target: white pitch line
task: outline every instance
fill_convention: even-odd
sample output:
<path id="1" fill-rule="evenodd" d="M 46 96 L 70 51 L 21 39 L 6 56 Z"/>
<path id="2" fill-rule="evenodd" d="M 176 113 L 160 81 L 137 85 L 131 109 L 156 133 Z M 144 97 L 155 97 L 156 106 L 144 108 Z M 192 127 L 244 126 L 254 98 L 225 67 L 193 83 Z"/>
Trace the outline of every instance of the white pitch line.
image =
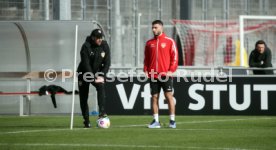
<path id="1" fill-rule="evenodd" d="M 196 149 L 213 150 L 255 150 L 253 149 L 233 148 L 220 148 L 196 147 L 192 147 L 174 146 L 168 146 L 150 145 L 129 145 L 117 144 L 119 145 L 111 144 L 75 144 L 59 143 L 61 144 L 53 143 L 54 144 L 48 143 L 0 143 L 1 146 L 45 146 L 43 147 L 47 146 L 64 147 L 109 147 L 126 148 L 150 148 L 167 149 Z"/>
<path id="2" fill-rule="evenodd" d="M 268 119 L 274 119 L 272 118 L 248 118 L 246 119 L 227 119 L 213 120 L 199 121 L 183 122 L 177 122 L 177 124 L 191 124 L 204 123 L 208 123 L 221 122 L 236 121 L 242 121 L 253 120 Z M 135 125 L 126 125 L 114 126 L 117 127 L 121 128 L 134 127 L 141 127 L 145 126 L 145 127 L 149 124 L 139 124 Z"/>
<path id="3" fill-rule="evenodd" d="M 26 133 L 30 133 L 43 132 L 47 132 L 60 131 L 69 130 L 69 128 L 67 129 L 54 129 L 40 130 L 28 130 L 18 131 L 8 132 L 4 132 L 0 133 L 1 134 L 11 134 Z"/>
<path id="4" fill-rule="evenodd" d="M 261 120 L 259 119 L 265 120 L 269 120 L 274 118 L 248 118 L 246 119 L 226 119 L 214 120 L 200 121 L 183 122 L 177 122 L 177 124 L 187 124 L 202 123 L 208 123 L 221 122 L 236 121 L 241 121 L 256 120 Z"/>
<path id="5" fill-rule="evenodd" d="M 201 129 L 193 128 L 187 128 L 183 129 L 175 128 L 174 129 L 170 128 L 166 127 L 168 128 L 165 127 L 164 128 L 160 128 L 154 129 L 160 131 L 160 130 L 163 131 L 161 130 L 168 131 L 208 131 L 221 130 L 225 130 L 223 129 L 205 129 L 199 128 Z"/>
<path id="6" fill-rule="evenodd" d="M 120 128 L 126 128 L 129 127 L 127 128 L 134 127 L 145 127 L 149 124 L 138 124 L 136 125 L 123 125 L 115 126 L 113 127 Z"/>

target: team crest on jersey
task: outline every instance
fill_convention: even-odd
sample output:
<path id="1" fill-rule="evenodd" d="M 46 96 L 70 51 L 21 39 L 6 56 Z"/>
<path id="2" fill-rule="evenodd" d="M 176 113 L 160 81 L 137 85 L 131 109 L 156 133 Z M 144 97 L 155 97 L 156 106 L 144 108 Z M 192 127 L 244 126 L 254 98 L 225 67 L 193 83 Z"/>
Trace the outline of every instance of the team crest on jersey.
<path id="1" fill-rule="evenodd" d="M 150 47 L 155 47 L 155 44 L 151 44 Z"/>
<path id="2" fill-rule="evenodd" d="M 161 43 L 161 47 L 164 48 L 166 47 L 166 43 Z"/>
<path id="3" fill-rule="evenodd" d="M 103 59 L 105 56 L 105 52 L 102 52 L 101 55 Z"/>

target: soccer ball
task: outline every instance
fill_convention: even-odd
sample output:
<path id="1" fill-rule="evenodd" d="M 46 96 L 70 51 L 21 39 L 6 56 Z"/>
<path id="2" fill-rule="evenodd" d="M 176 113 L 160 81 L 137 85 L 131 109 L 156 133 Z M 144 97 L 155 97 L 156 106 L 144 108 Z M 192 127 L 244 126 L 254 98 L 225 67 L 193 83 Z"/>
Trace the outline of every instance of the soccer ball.
<path id="1" fill-rule="evenodd" d="M 99 118 L 97 121 L 97 127 L 102 128 L 109 128 L 110 126 L 110 119 L 107 117 L 103 117 L 105 118 Z"/>

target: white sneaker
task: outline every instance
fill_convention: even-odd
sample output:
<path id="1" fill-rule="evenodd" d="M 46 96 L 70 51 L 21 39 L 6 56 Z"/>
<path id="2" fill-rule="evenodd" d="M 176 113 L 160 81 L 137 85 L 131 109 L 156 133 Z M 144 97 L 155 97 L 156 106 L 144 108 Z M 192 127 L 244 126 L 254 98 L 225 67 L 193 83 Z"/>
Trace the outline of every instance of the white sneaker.
<path id="1" fill-rule="evenodd" d="M 161 128 L 160 122 L 156 122 L 154 119 L 151 123 L 151 124 L 148 125 L 148 128 Z"/>
<path id="2" fill-rule="evenodd" d="M 169 128 L 176 128 L 176 122 L 171 120 L 170 119 Z"/>

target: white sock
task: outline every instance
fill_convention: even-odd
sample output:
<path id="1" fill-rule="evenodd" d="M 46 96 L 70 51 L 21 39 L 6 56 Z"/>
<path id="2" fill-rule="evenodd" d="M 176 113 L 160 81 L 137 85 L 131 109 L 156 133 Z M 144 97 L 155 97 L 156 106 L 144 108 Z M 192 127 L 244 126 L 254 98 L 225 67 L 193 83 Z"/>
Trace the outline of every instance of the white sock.
<path id="1" fill-rule="evenodd" d="M 170 120 L 175 121 L 175 115 L 170 115 Z"/>
<path id="2" fill-rule="evenodd" d="M 153 114 L 153 118 L 154 118 L 156 122 L 159 122 L 159 118 L 158 114 Z"/>

